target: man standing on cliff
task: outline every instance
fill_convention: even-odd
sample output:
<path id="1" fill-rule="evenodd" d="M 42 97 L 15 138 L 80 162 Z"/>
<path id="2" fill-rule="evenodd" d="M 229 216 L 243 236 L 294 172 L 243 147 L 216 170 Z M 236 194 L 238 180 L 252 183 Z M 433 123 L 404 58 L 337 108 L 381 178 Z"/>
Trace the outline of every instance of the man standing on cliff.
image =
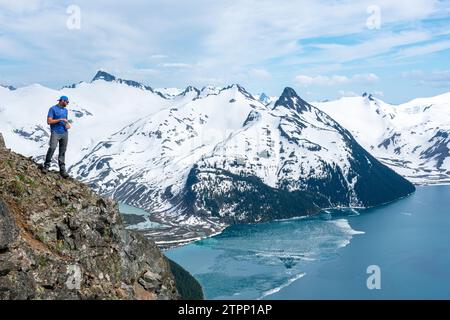
<path id="1" fill-rule="evenodd" d="M 51 135 L 49 144 L 49 148 L 46 155 L 45 162 L 43 166 L 43 170 L 45 173 L 49 170 L 52 158 L 58 144 L 59 144 L 59 150 L 58 161 L 60 172 L 60 174 L 64 179 L 69 177 L 65 167 L 65 156 L 68 140 L 68 130 L 71 126 L 68 120 L 68 112 L 66 108 L 69 103 L 69 100 L 67 96 L 61 96 L 57 105 L 51 107 L 48 112 L 47 119 L 47 124 L 49 124 L 51 129 Z"/>

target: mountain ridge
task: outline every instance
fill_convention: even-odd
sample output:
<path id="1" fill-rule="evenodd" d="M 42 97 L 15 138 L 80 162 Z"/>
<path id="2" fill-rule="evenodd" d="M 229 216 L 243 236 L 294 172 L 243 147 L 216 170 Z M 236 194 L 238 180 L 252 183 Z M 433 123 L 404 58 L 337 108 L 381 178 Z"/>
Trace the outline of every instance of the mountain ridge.
<path id="1" fill-rule="evenodd" d="M 326 112 L 345 126 L 365 148 L 390 167 L 417 184 L 450 183 L 450 141 L 449 137 L 450 131 L 450 114 L 448 110 L 448 94 L 443 94 L 430 98 L 414 99 L 404 104 L 398 105 L 390 105 L 377 98 L 368 96 L 362 97 L 350 97 L 322 103 L 316 103 L 317 107 Z"/>

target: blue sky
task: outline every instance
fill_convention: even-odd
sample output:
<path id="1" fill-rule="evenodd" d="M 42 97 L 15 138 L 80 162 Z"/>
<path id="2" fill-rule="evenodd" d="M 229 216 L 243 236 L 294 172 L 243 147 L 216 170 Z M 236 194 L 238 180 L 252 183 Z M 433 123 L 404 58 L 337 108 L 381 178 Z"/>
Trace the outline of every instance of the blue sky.
<path id="1" fill-rule="evenodd" d="M 301 1 L 291 0 L 219 1 L 201 0 L 193 1 L 169 0 L 147 1 L 105 1 L 0 0 L 0 83 L 20 86 L 35 83 L 57 88 L 74 82 L 90 80 L 97 69 L 104 69 L 120 77 L 140 81 L 155 87 L 185 87 L 190 84 L 200 87 L 209 84 L 221 86 L 238 82 L 254 94 L 263 91 L 270 95 L 279 95 L 284 87 L 291 86 L 306 100 L 320 100 L 371 92 L 388 102 L 399 103 L 416 97 L 429 96 L 450 91 L 450 1 L 416 0 L 353 1 L 337 0 Z"/>

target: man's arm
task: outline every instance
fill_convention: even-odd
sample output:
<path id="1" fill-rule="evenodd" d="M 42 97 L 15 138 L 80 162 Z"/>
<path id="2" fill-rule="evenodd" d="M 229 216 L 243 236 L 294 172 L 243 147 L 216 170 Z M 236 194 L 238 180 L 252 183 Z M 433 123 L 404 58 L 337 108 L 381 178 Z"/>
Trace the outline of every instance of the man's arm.
<path id="1" fill-rule="evenodd" d="M 66 123 L 68 123 L 68 120 L 63 118 L 64 119 L 54 119 L 51 117 L 47 117 L 47 124 L 51 125 L 52 124 L 56 124 L 62 121 Z"/>

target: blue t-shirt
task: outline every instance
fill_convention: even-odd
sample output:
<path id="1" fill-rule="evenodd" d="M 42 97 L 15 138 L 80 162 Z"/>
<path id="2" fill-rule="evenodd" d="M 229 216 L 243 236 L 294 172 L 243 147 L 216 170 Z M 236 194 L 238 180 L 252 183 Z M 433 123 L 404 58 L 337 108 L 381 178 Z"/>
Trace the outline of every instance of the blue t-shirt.
<path id="1" fill-rule="evenodd" d="M 62 118 L 68 119 L 68 113 L 67 108 L 64 108 L 57 105 L 55 105 L 50 108 L 48 112 L 48 117 L 50 117 L 53 119 L 64 119 Z M 57 133 L 63 133 L 67 132 L 64 121 L 60 121 L 60 122 L 53 124 L 50 125 L 51 131 Z"/>

